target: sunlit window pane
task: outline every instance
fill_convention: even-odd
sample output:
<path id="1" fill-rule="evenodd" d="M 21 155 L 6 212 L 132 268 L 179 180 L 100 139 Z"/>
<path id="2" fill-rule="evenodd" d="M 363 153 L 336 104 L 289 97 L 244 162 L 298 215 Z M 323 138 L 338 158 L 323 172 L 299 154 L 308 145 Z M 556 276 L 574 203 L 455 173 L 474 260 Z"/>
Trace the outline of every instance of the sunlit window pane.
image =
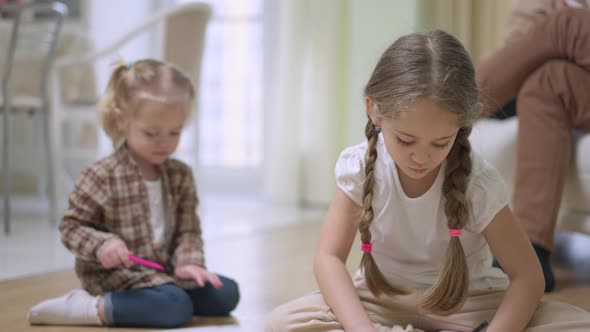
<path id="1" fill-rule="evenodd" d="M 213 0 L 207 2 L 212 5 L 214 13 L 207 30 L 205 50 L 203 60 L 199 102 L 199 126 L 198 130 L 199 162 L 202 166 L 214 166 L 226 168 L 246 168 L 259 167 L 261 163 L 263 122 L 262 103 L 262 73 L 263 49 L 262 0 Z"/>

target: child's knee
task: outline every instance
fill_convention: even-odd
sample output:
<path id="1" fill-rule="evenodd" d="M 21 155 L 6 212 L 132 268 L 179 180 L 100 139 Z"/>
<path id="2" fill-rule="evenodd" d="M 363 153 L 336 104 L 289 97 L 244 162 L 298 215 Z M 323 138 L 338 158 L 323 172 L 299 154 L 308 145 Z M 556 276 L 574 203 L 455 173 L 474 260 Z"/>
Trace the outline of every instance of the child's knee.
<path id="1" fill-rule="evenodd" d="M 225 278 L 223 281 L 225 289 L 226 287 L 225 296 L 225 309 L 227 313 L 233 311 L 236 307 L 240 299 L 240 294 L 238 285 L 235 281 L 231 279 Z"/>
<path id="2" fill-rule="evenodd" d="M 192 320 L 193 312 L 193 307 L 191 299 L 182 288 L 175 286 L 167 288 L 160 298 L 159 301 L 158 317 L 161 317 L 161 321 L 157 324 L 161 327 L 170 328 L 178 327 L 186 324 Z"/>
<path id="3" fill-rule="evenodd" d="M 281 332 L 297 330 L 301 328 L 311 331 L 320 329 L 315 324 L 323 325 L 326 324 L 332 324 L 337 321 L 335 316 L 323 299 L 320 293 L 318 292 L 294 300 L 279 306 L 269 313 L 265 319 L 265 332 Z"/>
<path id="4" fill-rule="evenodd" d="M 272 332 L 287 331 L 287 325 L 289 313 L 286 309 L 284 305 L 278 307 L 273 310 L 265 317 L 264 328 L 264 332 Z"/>
<path id="5" fill-rule="evenodd" d="M 295 309 L 293 302 L 289 302 L 273 309 L 265 318 L 264 326 L 265 326 L 264 332 L 282 332 L 291 331 L 293 325 L 297 325 L 297 323 L 302 323 L 307 319 L 303 317 L 296 316 L 298 311 L 303 310 L 303 308 Z M 306 316 L 305 314 L 301 316 Z"/>
<path id="6" fill-rule="evenodd" d="M 217 290 L 219 292 L 217 298 L 215 309 L 214 315 L 227 315 L 235 309 L 240 299 L 240 294 L 238 284 L 233 280 L 223 276 L 219 276 L 219 277 L 223 284 L 221 288 Z"/>

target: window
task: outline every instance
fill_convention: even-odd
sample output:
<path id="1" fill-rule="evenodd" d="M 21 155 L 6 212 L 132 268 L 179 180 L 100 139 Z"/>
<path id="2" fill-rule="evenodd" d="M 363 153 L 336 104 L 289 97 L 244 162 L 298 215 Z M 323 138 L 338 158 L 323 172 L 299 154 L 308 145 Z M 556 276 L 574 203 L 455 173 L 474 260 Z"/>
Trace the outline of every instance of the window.
<path id="1" fill-rule="evenodd" d="M 198 169 L 197 178 L 201 191 L 255 193 L 259 186 L 263 161 L 263 107 L 262 103 L 263 51 L 263 0 L 206 0 L 212 6 L 213 12 L 207 31 L 202 67 L 198 106 L 198 128 L 193 128 L 186 131 L 178 153 L 181 157 L 198 151 L 198 157 L 193 159 Z M 191 1 L 177 0 L 177 4 Z"/>

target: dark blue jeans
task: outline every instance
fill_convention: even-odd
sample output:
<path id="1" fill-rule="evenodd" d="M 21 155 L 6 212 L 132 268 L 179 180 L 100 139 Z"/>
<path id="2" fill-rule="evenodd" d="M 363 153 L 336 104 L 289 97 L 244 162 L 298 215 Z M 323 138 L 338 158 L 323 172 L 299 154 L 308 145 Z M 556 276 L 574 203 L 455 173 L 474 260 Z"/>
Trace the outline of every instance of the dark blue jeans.
<path id="1" fill-rule="evenodd" d="M 143 327 L 156 328 L 172 328 L 181 326 L 191 321 L 193 315 L 214 316 L 226 316 L 236 307 L 239 300 L 239 290 L 236 282 L 223 276 L 218 276 L 224 285 L 217 289 L 207 283 L 205 287 L 186 290 L 179 287 L 172 283 L 146 288 L 133 289 L 119 292 L 106 293 L 104 297 L 105 323 L 110 326 Z"/>

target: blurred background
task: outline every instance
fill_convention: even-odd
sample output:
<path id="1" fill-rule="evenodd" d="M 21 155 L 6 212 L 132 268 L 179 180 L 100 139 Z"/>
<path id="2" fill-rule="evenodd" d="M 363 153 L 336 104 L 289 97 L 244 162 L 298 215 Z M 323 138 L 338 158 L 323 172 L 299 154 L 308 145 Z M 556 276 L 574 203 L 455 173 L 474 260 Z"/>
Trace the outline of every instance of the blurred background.
<path id="1" fill-rule="evenodd" d="M 476 63 L 500 46 L 503 39 L 503 26 L 512 6 L 511 0 L 321 0 L 206 0 L 212 11 L 205 25 L 203 45 L 195 54 L 202 59 L 194 78 L 199 87 L 198 99 L 191 121 L 184 132 L 176 157 L 190 164 L 195 171 L 205 238 L 233 234 L 305 220 L 320 220 L 335 190 L 333 171 L 339 152 L 345 147 L 363 141 L 366 118 L 362 90 L 379 56 L 392 41 L 403 34 L 438 27 L 455 34 L 465 45 Z M 51 90 L 49 99 L 61 101 L 50 103 L 50 114 L 59 114 L 52 122 L 56 143 L 54 178 L 59 179 L 55 192 L 48 187 L 48 164 L 38 121 L 30 121 L 31 116 L 25 112 L 8 118 L 10 122 L 11 230 L 0 237 L 0 279 L 70 266 L 72 259 L 59 243 L 56 228 L 67 197 L 79 172 L 94 161 L 112 152 L 111 144 L 100 128 L 95 102 L 104 90 L 113 62 L 119 57 L 131 61 L 147 57 L 163 58 L 164 42 L 180 45 L 194 37 L 192 30 L 164 36 L 162 26 L 166 12 L 190 0 L 64 0 L 67 12 L 57 43 L 53 71 L 57 73 L 60 90 Z M 25 87 L 37 84 L 31 73 L 30 59 L 24 57 L 20 66 L 24 73 L 17 74 L 19 59 L 15 57 L 13 81 Z M 23 264 L 22 256 L 31 243 L 52 248 L 38 264 Z M 11 26 L 10 16 L 0 19 L 0 64 L 4 66 Z M 47 18 L 41 13 L 31 16 L 30 25 L 43 25 Z M 57 198 L 59 210 L 52 215 L 49 202 L 53 194 Z"/>
<path id="2" fill-rule="evenodd" d="M 335 190 L 334 165 L 343 148 L 363 141 L 366 118 L 362 91 L 380 55 L 398 36 L 439 27 L 461 39 L 477 65 L 506 41 L 507 19 L 512 23 L 511 37 L 535 21 L 517 9 L 542 17 L 560 7 L 585 2 L 572 0 L 232 0 L 0 0 L 0 145 L 2 149 L 0 176 L 2 227 L 0 237 L 0 330 L 29 331 L 23 314 L 35 302 L 62 294 L 79 285 L 73 271 L 74 256 L 62 246 L 58 226 L 70 192 L 81 170 L 114 151 L 100 126 L 97 102 L 104 91 L 114 62 L 121 58 L 129 62 L 148 57 L 170 61 L 185 71 L 194 81 L 198 91 L 193 112 L 174 157 L 188 163 L 194 171 L 200 203 L 197 211 L 201 218 L 208 269 L 235 278 L 241 286 L 241 303 L 232 315 L 240 322 L 237 331 L 260 331 L 264 314 L 278 305 L 318 288 L 313 277 L 313 257 L 323 217 Z M 550 296 L 589 309 L 588 297 L 590 213 L 587 153 L 590 137 L 586 135 L 572 164 L 560 211 L 566 221 L 559 228 L 584 234 L 558 235 L 554 259 L 567 267 L 559 273 L 559 284 L 567 286 Z M 505 121 L 479 121 L 470 138 L 475 150 L 485 152 L 509 185 L 513 183 L 518 121 L 516 117 Z M 33 11 L 17 16 L 6 9 L 13 4 L 36 6 Z M 351 272 L 358 267 L 360 252 L 353 250 L 346 264 Z M 195 321 L 193 326 L 210 325 L 210 321 Z M 14 34 L 17 21 L 22 32 Z"/>

